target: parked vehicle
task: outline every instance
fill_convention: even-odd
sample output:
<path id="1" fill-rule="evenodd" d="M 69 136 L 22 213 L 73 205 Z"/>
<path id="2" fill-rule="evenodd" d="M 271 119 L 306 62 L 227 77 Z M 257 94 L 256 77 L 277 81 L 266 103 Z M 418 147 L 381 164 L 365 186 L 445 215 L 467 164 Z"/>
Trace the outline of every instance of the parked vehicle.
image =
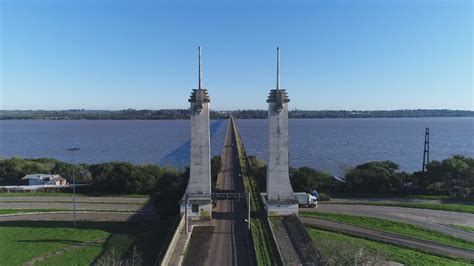
<path id="1" fill-rule="evenodd" d="M 312 208 L 317 207 L 317 198 L 308 193 L 304 192 L 295 192 L 294 195 L 297 201 L 298 201 L 299 207 L 305 207 Z"/>

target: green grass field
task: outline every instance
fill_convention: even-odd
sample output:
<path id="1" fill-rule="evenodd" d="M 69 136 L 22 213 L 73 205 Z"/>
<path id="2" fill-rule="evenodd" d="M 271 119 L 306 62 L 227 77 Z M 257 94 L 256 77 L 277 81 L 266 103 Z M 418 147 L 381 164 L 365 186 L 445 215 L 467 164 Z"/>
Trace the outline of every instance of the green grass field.
<path id="1" fill-rule="evenodd" d="M 362 227 L 381 231 L 388 232 L 410 237 L 421 239 L 444 244 L 452 246 L 474 250 L 474 243 L 469 241 L 438 232 L 419 227 L 414 225 L 397 222 L 381 219 L 361 216 L 357 216 L 338 214 L 318 212 L 308 212 L 302 211 L 299 215 L 307 217 L 312 217 L 349 224 Z"/>
<path id="2" fill-rule="evenodd" d="M 82 245 L 77 249 L 72 249 L 64 253 L 47 258 L 38 265 L 90 265 L 99 257 L 109 254 L 113 251 L 121 257 L 128 257 L 135 246 L 143 255 L 143 260 L 146 265 L 153 264 L 161 251 L 172 226 L 171 221 L 148 223 L 116 222 L 90 222 L 80 221 L 75 229 L 71 226 L 71 222 L 59 221 L 16 221 L 12 222 L 0 222 L 0 259 L 1 265 L 20 265 L 33 259 L 44 256 L 52 252 L 58 251 L 78 245 Z"/>
<path id="3" fill-rule="evenodd" d="M 328 204 L 351 205 L 357 205 L 380 206 L 401 207 L 408 208 L 412 208 L 427 209 L 445 211 L 457 212 L 466 213 L 470 213 L 474 214 L 474 205 L 450 204 L 441 204 L 419 203 L 405 203 L 399 202 L 401 203 L 389 202 L 368 202 L 342 201 L 340 202 L 322 202 L 319 204 Z"/>
<path id="4" fill-rule="evenodd" d="M 436 256 L 414 250 L 368 240 L 345 235 L 338 233 L 330 232 L 310 227 L 305 227 L 324 258 L 329 262 L 329 265 L 356 265 L 364 262 L 374 262 L 393 261 L 409 265 L 470 265 L 468 261 L 458 260 Z"/>
<path id="5" fill-rule="evenodd" d="M 101 238 L 107 238 L 111 234 L 103 230 L 86 228 L 77 229 L 64 227 L 55 228 L 35 227 L 23 227 L 3 226 L 3 223 L 0 223 L 0 252 L 0 261 L 6 265 L 20 265 L 32 259 L 46 254 L 53 251 L 59 250 L 71 245 L 83 243 Z M 88 259 L 90 263 L 100 252 Z"/>

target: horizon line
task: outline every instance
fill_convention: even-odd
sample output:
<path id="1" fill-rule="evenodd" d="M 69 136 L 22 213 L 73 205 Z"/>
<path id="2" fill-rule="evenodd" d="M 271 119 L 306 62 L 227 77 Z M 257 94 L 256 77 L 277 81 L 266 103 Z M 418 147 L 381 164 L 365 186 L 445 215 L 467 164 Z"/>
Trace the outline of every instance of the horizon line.
<path id="1" fill-rule="evenodd" d="M 455 111 L 474 112 L 474 109 L 459 109 L 437 108 L 411 108 L 389 109 L 301 109 L 295 108 L 287 111 L 291 112 L 298 111 L 334 111 L 365 112 L 388 111 Z M 151 109 L 147 108 L 139 109 L 133 108 L 111 109 L 96 109 L 74 108 L 70 108 L 68 109 L 0 109 L 0 112 L 7 111 L 108 111 L 112 112 L 121 111 L 131 110 L 138 111 L 150 111 L 173 110 L 187 110 L 190 108 L 171 108 Z M 237 109 L 229 110 L 219 109 L 209 110 L 212 111 L 224 112 L 243 111 L 268 111 L 265 109 Z"/>

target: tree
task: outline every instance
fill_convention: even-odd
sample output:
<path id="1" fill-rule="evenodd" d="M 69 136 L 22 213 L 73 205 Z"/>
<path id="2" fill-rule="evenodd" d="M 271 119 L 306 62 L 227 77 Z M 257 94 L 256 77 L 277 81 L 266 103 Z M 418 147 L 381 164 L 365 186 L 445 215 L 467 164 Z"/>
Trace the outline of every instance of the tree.
<path id="1" fill-rule="evenodd" d="M 212 187 L 213 191 L 215 189 L 218 175 L 219 171 L 220 173 L 222 163 L 221 161 L 221 157 L 219 156 L 213 156 L 211 160 L 211 177 Z"/>
<path id="2" fill-rule="evenodd" d="M 474 159 L 458 155 L 457 155 L 442 161 L 432 161 L 427 165 L 427 169 L 425 173 L 418 172 L 415 174 L 416 178 L 416 183 L 421 186 L 427 191 L 433 193 L 440 193 L 460 197 L 470 197 L 474 196 Z"/>
<path id="3" fill-rule="evenodd" d="M 363 164 L 357 166 L 346 174 L 345 179 L 347 183 L 348 189 L 354 192 L 360 192 L 381 193 L 391 191 L 399 190 L 401 185 L 403 182 L 402 177 L 405 176 L 395 172 L 400 168 L 396 163 L 389 161 L 375 161 Z"/>
<path id="4" fill-rule="evenodd" d="M 326 192 L 330 190 L 333 184 L 333 179 L 329 173 L 317 170 L 307 167 L 302 167 L 300 168 L 290 168 L 290 179 L 293 190 L 298 192 L 303 191 L 310 191 L 316 189 L 322 191 L 326 191 Z"/>

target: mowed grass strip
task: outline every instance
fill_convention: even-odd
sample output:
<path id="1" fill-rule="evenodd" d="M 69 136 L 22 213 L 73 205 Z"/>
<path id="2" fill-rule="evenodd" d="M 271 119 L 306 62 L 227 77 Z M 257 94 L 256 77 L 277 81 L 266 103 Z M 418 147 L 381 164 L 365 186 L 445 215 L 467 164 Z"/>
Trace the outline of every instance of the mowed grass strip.
<path id="1" fill-rule="evenodd" d="M 407 203 L 399 202 L 401 203 L 391 202 L 350 202 L 341 201 L 339 202 L 320 202 L 320 204 L 324 204 L 347 205 L 357 205 L 380 206 L 397 207 L 408 208 L 427 209 L 443 211 L 447 211 L 465 213 L 469 213 L 474 214 L 474 205 L 450 204 L 442 204 L 420 203 Z"/>
<path id="2" fill-rule="evenodd" d="M 348 260 L 353 261 L 357 255 L 359 259 L 364 256 L 371 258 L 373 263 L 375 259 L 380 259 L 398 262 L 407 265 L 472 265 L 469 262 L 461 259 L 457 260 L 433 255 L 414 250 L 369 240 L 332 232 L 322 230 L 311 227 L 306 227 L 306 229 L 322 254 L 323 258 L 330 262 L 334 260 L 336 265 L 342 264 L 349 265 Z"/>
<path id="3" fill-rule="evenodd" d="M 459 225 L 450 225 L 452 226 L 459 229 L 471 232 L 474 232 L 474 227 Z"/>
<path id="4" fill-rule="evenodd" d="M 404 236 L 425 240 L 448 245 L 456 247 L 474 250 L 474 243 L 466 240 L 417 226 L 383 219 L 361 216 L 357 216 L 341 214 L 301 211 L 299 215 L 306 217 L 311 217 L 348 224 L 370 229 L 372 229 L 397 234 Z"/>

